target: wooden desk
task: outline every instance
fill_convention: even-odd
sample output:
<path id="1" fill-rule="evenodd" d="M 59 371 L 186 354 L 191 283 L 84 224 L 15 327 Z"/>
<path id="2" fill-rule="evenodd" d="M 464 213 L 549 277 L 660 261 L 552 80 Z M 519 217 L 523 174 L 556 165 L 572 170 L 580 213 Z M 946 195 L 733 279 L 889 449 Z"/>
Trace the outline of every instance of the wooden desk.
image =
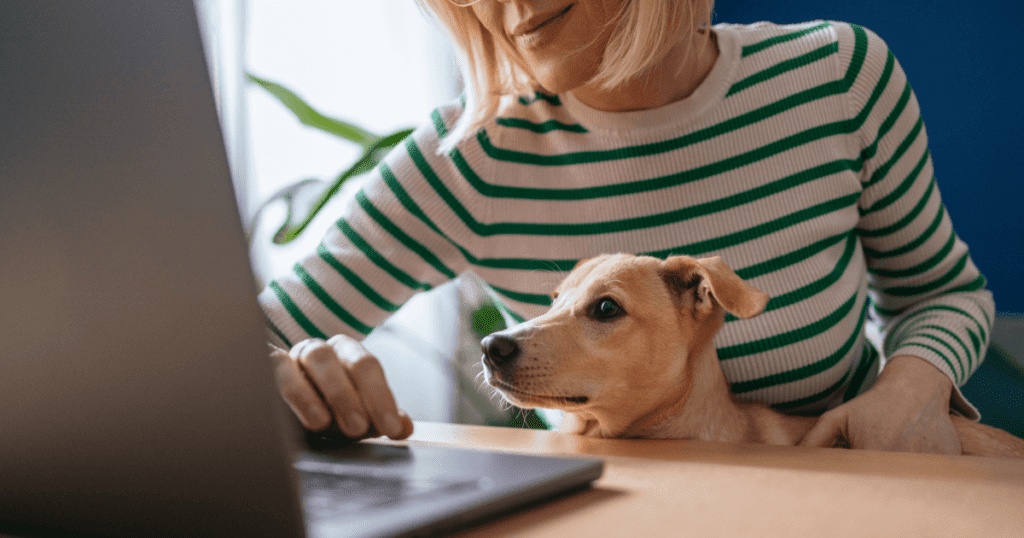
<path id="1" fill-rule="evenodd" d="M 939 536 L 976 537 L 1024 537 L 1024 462 L 1018 460 L 887 453 L 849 450 L 726 444 L 696 441 L 598 440 L 554 432 L 416 422 L 414 436 L 397 444 L 436 444 L 524 453 L 599 457 L 605 461 L 605 473 L 592 490 L 560 499 L 462 533 L 458 536 L 591 537 L 618 536 L 630 538 L 673 536 L 748 538 L 753 537 L 914 537 Z"/>

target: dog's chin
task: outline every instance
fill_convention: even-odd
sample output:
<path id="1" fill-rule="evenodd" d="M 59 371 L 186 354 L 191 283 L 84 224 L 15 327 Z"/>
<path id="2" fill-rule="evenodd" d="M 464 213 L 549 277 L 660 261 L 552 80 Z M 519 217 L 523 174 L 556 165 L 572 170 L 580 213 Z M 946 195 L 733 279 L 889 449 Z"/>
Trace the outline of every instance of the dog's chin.
<path id="1" fill-rule="evenodd" d="M 499 391 L 505 399 L 514 405 L 525 408 L 534 408 L 539 407 L 555 409 L 568 409 L 577 408 L 585 405 L 589 402 L 590 398 L 586 396 L 565 396 L 537 394 L 525 391 L 492 375 L 487 375 L 487 383 Z"/>

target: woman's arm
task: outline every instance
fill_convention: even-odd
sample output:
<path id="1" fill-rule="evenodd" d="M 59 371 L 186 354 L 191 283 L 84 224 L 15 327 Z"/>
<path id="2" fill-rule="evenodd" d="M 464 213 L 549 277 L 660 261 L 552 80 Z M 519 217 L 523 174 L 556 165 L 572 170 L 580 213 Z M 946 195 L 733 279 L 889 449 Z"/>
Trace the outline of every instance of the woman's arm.
<path id="1" fill-rule="evenodd" d="M 398 146 L 369 176 L 314 252 L 295 265 L 291 272 L 272 281 L 259 296 L 272 336 L 271 356 L 282 395 L 306 428 L 319 432 L 335 425 L 344 435 L 355 438 L 383 435 L 398 439 L 411 434 L 411 420 L 397 407 L 379 361 L 358 342 L 414 295 L 456 277 L 467 266 L 467 259 L 444 231 L 427 223 L 431 216 L 448 209 L 430 201 L 428 188 L 404 145 Z M 436 130 L 429 124 L 413 133 L 410 142 L 433 151 L 439 142 Z M 447 114 L 456 114 L 462 109 L 456 105 L 447 109 Z"/>
<path id="2" fill-rule="evenodd" d="M 956 385 L 962 384 L 979 365 L 986 347 L 995 305 L 984 285 L 984 278 L 971 261 L 966 245 L 955 234 L 936 185 L 925 130 L 916 99 L 898 63 L 880 38 L 868 31 L 854 28 L 854 39 L 867 40 L 867 53 L 860 76 L 849 93 L 852 115 L 866 113 L 864 124 L 858 131 L 864 161 L 858 230 L 868 268 L 872 318 L 878 321 L 885 339 L 883 354 L 889 358 L 877 381 L 867 392 L 825 414 L 803 443 L 810 445 L 826 445 L 840 433 L 856 448 L 954 453 L 960 446 L 948 415 L 950 408 L 975 419 L 978 413 L 961 395 Z"/>

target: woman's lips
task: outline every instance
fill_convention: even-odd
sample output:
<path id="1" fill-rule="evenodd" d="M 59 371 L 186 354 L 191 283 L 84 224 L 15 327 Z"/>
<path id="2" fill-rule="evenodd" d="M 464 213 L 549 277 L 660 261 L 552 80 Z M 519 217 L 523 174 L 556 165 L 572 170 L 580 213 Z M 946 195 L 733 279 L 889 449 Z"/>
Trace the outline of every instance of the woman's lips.
<path id="1" fill-rule="evenodd" d="M 543 30 L 553 26 L 553 23 L 560 22 L 571 9 L 574 5 L 570 5 L 565 8 L 557 12 L 535 16 L 528 19 L 518 24 L 513 30 L 510 35 L 514 38 L 529 45 L 536 45 L 540 39 Z"/>

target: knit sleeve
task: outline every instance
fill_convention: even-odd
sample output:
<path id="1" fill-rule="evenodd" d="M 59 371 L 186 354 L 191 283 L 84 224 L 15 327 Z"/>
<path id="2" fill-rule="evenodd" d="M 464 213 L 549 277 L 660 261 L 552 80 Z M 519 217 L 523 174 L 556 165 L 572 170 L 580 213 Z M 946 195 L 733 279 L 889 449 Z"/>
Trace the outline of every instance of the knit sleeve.
<path id="1" fill-rule="evenodd" d="M 886 44 L 876 34 L 856 26 L 846 26 L 853 38 L 844 48 L 852 61 L 863 61 L 861 72 L 849 91 L 851 114 L 862 115 L 863 123 L 857 131 L 863 165 L 861 172 L 862 194 L 859 201 L 860 218 L 858 229 L 868 267 L 872 317 L 879 322 L 884 341 L 884 356 L 912 355 L 925 359 L 949 376 L 957 387 L 962 386 L 983 360 L 994 316 L 994 303 L 984 278 L 970 258 L 967 245 L 957 236 L 939 194 L 922 117 L 917 101 L 903 71 Z M 975 420 L 980 416 L 956 388 L 951 404 L 953 409 Z"/>
<path id="2" fill-rule="evenodd" d="M 288 347 L 307 338 L 326 338 L 341 333 L 361 340 L 417 292 L 425 291 L 454 278 L 466 268 L 467 262 L 460 245 L 443 228 L 445 206 L 424 175 L 445 175 L 446 156 L 436 154 L 440 139 L 445 134 L 444 125 L 453 123 L 462 109 L 457 103 L 434 111 L 433 121 L 416 130 L 404 143 L 396 147 L 370 175 L 355 196 L 347 201 L 342 215 L 326 233 L 316 250 L 297 263 L 290 272 L 271 281 L 258 297 L 271 329 Z"/>

